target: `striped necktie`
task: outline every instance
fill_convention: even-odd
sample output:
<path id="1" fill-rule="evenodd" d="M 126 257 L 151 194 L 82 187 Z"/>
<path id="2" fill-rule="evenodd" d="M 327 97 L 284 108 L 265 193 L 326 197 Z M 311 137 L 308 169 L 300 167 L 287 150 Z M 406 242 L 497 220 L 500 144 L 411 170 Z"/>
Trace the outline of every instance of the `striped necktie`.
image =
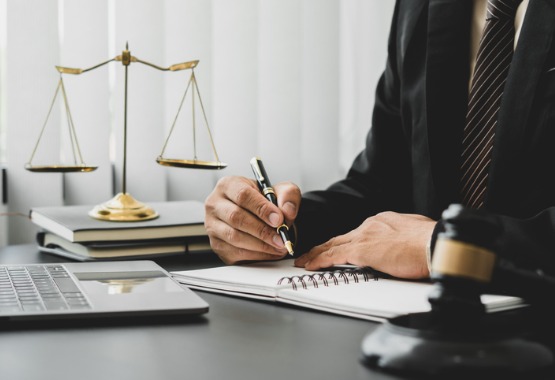
<path id="1" fill-rule="evenodd" d="M 463 204 L 475 208 L 482 208 L 485 195 L 498 112 L 503 91 L 513 54 L 515 33 L 514 20 L 517 8 L 522 0 L 489 0 L 487 8 L 487 19 L 479 46 L 475 69 L 470 92 L 463 141 L 461 189 Z"/>

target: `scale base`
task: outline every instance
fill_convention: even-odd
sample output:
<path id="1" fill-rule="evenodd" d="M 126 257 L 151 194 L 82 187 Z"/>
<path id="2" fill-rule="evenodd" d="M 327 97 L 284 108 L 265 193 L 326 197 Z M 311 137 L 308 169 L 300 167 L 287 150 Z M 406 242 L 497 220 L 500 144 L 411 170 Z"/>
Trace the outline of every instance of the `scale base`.
<path id="1" fill-rule="evenodd" d="M 495 324 L 480 326 L 474 329 L 461 327 L 461 330 L 451 331 L 441 330 L 432 322 L 431 313 L 415 313 L 391 319 L 367 335 L 362 342 L 362 362 L 371 368 L 402 375 L 421 376 L 434 379 L 472 379 L 493 378 L 514 379 L 526 376 L 536 379 L 546 379 L 548 375 L 547 370 L 552 371 L 553 353 L 546 347 L 538 343 L 528 341 L 507 330 L 491 332 Z"/>
<path id="2" fill-rule="evenodd" d="M 123 222 L 144 221 L 154 219 L 159 216 L 155 210 L 136 200 L 129 193 L 118 193 L 114 198 L 100 205 L 95 206 L 88 214 L 92 217 L 96 219 L 108 221 Z"/>

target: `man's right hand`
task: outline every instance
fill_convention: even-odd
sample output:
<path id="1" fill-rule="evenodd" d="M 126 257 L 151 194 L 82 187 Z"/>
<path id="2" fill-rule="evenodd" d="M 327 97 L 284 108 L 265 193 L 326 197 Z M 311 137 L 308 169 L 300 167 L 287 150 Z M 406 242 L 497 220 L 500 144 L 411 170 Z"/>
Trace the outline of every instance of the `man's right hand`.
<path id="1" fill-rule="evenodd" d="M 227 264 L 233 264 L 244 261 L 257 260 L 278 260 L 288 253 L 276 229 L 282 222 L 291 225 L 297 216 L 301 200 L 301 192 L 297 185 L 289 182 L 282 182 L 273 187 L 278 200 L 278 206 L 274 205 L 263 196 L 259 190 L 255 181 L 244 177 L 228 176 L 219 180 L 215 188 L 205 201 L 205 226 L 207 230 L 211 246 L 215 253 Z"/>

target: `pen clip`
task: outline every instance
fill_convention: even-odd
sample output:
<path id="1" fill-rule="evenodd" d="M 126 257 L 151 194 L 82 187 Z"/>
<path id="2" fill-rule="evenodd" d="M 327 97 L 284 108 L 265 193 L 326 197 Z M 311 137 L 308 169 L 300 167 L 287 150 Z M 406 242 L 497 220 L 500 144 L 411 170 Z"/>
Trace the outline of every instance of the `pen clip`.
<path id="1" fill-rule="evenodd" d="M 250 162 L 251 163 L 251 167 L 253 171 L 257 181 L 261 184 L 263 184 L 265 180 L 265 179 L 262 173 L 261 169 L 259 165 L 259 161 L 257 157 L 253 157 Z"/>

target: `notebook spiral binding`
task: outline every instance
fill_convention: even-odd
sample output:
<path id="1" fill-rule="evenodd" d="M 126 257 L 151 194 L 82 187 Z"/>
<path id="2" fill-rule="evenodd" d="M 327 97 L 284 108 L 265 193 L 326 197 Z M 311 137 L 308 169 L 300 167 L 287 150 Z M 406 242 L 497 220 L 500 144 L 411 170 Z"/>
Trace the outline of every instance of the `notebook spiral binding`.
<path id="1" fill-rule="evenodd" d="M 362 267 L 360 268 L 352 268 L 340 269 L 332 271 L 314 273 L 301 276 L 283 277 L 278 280 L 278 285 L 287 284 L 291 284 L 292 290 L 297 290 L 299 285 L 306 290 L 310 282 L 316 288 L 320 285 L 329 286 L 331 281 L 335 285 L 339 285 L 340 283 L 347 284 L 351 281 L 357 283 L 361 281 L 367 282 L 371 280 L 377 281 L 380 277 L 378 272 L 368 267 Z"/>

